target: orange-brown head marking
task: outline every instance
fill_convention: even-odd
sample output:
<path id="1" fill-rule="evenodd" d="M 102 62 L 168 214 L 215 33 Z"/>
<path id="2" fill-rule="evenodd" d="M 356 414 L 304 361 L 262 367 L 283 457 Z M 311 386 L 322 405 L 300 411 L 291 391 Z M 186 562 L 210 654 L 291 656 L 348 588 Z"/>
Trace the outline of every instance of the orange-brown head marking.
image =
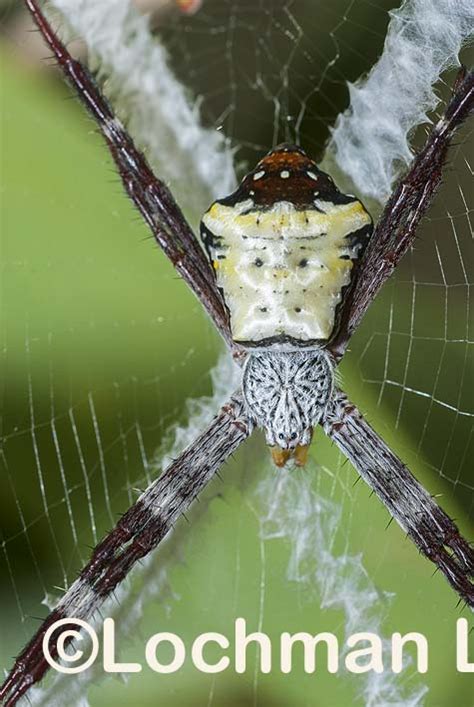
<path id="1" fill-rule="evenodd" d="M 296 208 L 313 207 L 316 194 L 324 199 L 328 196 L 333 204 L 335 197 L 342 196 L 347 202 L 347 197 L 338 192 L 331 178 L 319 169 L 316 163 L 298 146 L 289 144 L 281 144 L 259 161 L 253 171 L 248 174 L 242 182 L 238 190 L 242 197 L 246 194 L 251 196 L 256 206 L 261 207 L 271 206 L 279 201 L 291 202 Z"/>

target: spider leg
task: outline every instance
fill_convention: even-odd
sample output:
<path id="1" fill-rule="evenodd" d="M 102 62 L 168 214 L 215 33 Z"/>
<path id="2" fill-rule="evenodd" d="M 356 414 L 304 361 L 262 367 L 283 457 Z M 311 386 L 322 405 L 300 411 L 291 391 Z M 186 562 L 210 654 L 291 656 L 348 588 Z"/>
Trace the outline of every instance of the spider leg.
<path id="1" fill-rule="evenodd" d="M 358 326 L 364 314 L 385 282 L 391 275 L 403 256 L 413 243 L 418 225 L 430 205 L 441 182 L 442 170 L 453 135 L 474 109 L 474 71 L 461 73 L 454 87 L 452 96 L 444 115 L 432 129 L 423 148 L 415 158 L 408 172 L 399 182 L 388 201 L 370 240 L 352 284 L 345 297 L 339 326 L 334 338 L 327 347 L 338 361 L 342 358 L 351 336 Z"/>
<path id="2" fill-rule="evenodd" d="M 59 40 L 40 8 L 37 0 L 24 0 L 45 40 L 51 49 L 65 77 L 77 92 L 78 97 L 99 126 L 116 165 L 126 192 L 140 212 L 151 230 L 156 240 L 179 273 L 198 297 L 226 342 L 232 349 L 232 341 L 227 310 L 216 285 L 213 271 L 199 243 L 167 186 L 154 175 L 144 156 L 136 147 L 133 141 L 113 112 L 111 107 L 88 70 L 71 56 L 64 44 Z"/>
<path id="3" fill-rule="evenodd" d="M 425 557 L 436 564 L 451 585 L 470 607 L 474 607 L 474 550 L 461 535 L 456 525 L 438 505 L 402 462 L 389 448 L 342 391 L 337 390 L 321 424 L 326 433 L 336 444 L 357 470 L 361 476 L 386 507 L 391 515 L 406 532 Z"/>
<path id="4" fill-rule="evenodd" d="M 156 547 L 220 468 L 252 431 L 252 427 L 243 410 L 242 396 L 239 391 L 223 406 L 208 428 L 146 489 L 136 502 L 121 518 L 113 530 L 96 546 L 88 563 L 18 657 L 8 677 L 0 689 L 0 701 L 7 707 L 11 707 L 35 683 L 42 679 L 49 667 L 43 653 L 42 642 L 47 629 L 58 620 L 66 618 L 87 620 L 91 617 L 131 570 L 137 561 L 144 558 Z M 56 658 L 58 633 L 49 644 L 51 655 Z M 72 624 L 61 629 L 78 628 Z"/>

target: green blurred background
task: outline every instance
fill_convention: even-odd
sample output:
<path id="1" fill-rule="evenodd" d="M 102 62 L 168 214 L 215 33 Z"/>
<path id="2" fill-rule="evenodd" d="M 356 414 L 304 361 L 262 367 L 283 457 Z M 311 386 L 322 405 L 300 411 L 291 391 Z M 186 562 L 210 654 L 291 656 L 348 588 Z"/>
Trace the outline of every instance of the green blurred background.
<path id="1" fill-rule="evenodd" d="M 92 125 L 54 73 L 38 66 L 23 16 L 9 3 L 3 3 L 1 58 L 1 234 L 2 468 L 0 484 L 1 663 L 6 669 L 46 612 L 40 601 L 75 577 L 93 545 L 154 475 L 153 457 L 171 425 L 186 419 L 186 400 L 211 392 L 209 372 L 221 352 L 221 344 L 201 308 L 156 247 L 123 194 L 108 157 Z M 452 248 L 455 233 L 458 251 L 468 247 L 467 208 L 462 196 L 469 194 L 468 131 L 464 131 L 441 194 L 423 227 L 417 251 L 405 261 L 395 282 L 388 285 L 364 322 L 342 367 L 343 384 L 370 420 L 467 534 L 472 537 L 471 419 L 455 412 L 472 408 L 467 339 L 472 342 L 466 288 L 459 285 L 459 257 Z M 178 527 L 170 545 L 136 581 L 135 596 L 144 596 L 142 620 L 134 620 L 120 639 L 122 660 L 140 660 L 145 638 L 155 631 L 173 631 L 189 643 L 202 631 L 219 631 L 230 636 L 235 617 L 244 616 L 250 630 L 263 630 L 276 640 L 282 631 L 331 631 L 343 638 L 344 613 L 320 608 L 321 598 L 286 578 L 290 549 L 283 538 L 259 543 L 258 510 L 252 488 L 270 469 L 262 439 L 256 434 L 231 460 L 190 517 Z M 472 705 L 472 677 L 456 673 L 454 653 L 455 620 L 465 614 L 444 579 L 419 554 L 377 501 L 361 483 L 354 486 L 355 474 L 318 432 L 309 469 L 318 492 L 344 508 L 333 551 L 359 555 L 380 593 L 385 633 L 419 631 L 428 636 L 431 664 L 427 676 L 405 678 L 409 685 L 428 684 L 427 706 Z M 245 675 L 204 676 L 189 666 L 173 676 L 155 675 L 147 670 L 124 683 L 119 679 L 101 680 L 89 693 L 94 706 L 165 703 L 171 705 L 362 705 L 363 676 L 347 678 L 295 669 L 291 675 L 254 675 L 253 664 Z M 315 155 L 322 149 L 330 123 L 347 98 L 343 77 L 353 80 L 371 65 L 381 49 L 390 3 L 358 4 L 360 14 L 343 21 L 346 3 L 335 3 L 327 22 L 340 18 L 337 71 L 324 79 L 325 106 L 317 94 L 309 104 L 302 138 Z M 186 77 L 196 94 L 203 94 L 203 118 L 212 124 L 230 99 L 223 87 L 232 88 L 209 59 L 192 73 L 189 68 L 204 39 L 196 19 L 172 18 L 163 30 L 177 73 Z M 273 141 L 275 122 L 269 106 L 253 103 L 251 83 L 234 79 L 233 118 L 223 127 L 241 148 L 236 157 L 242 169 Z M 305 42 L 289 76 L 295 90 L 280 98 L 291 115 L 291 101 L 300 102 L 310 77 L 305 68 Z M 242 37 L 233 37 L 234 61 L 257 55 L 248 51 L 249 28 L 260 19 L 243 3 Z M 277 83 L 285 42 L 275 30 L 272 61 L 259 70 Z M 308 2 L 294 9 L 309 47 L 314 22 Z M 205 22 L 227 23 L 223 6 L 209 3 Z M 152 597 L 161 566 L 169 567 L 167 589 Z M 438 406 L 405 390 L 426 390 L 446 405 Z M 440 278 L 434 242 L 439 245 L 448 288 Z M 323 12 L 315 36 L 328 37 Z M 243 66 L 242 75 L 250 75 L 255 67 Z"/>

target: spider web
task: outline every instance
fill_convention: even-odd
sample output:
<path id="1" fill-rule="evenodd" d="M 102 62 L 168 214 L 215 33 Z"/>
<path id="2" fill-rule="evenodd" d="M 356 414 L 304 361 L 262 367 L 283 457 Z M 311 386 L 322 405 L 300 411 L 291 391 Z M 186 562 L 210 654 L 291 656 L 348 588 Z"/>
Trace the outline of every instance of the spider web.
<path id="1" fill-rule="evenodd" d="M 5 128 L 4 188 L 3 345 L 1 521 L 2 663 L 6 668 L 37 626 L 37 620 L 73 580 L 95 544 L 166 463 L 194 438 L 239 379 L 200 308 L 156 249 L 124 199 L 100 143 L 76 104 L 62 100 L 68 91 L 41 76 L 27 75 L 7 53 Z M 454 670 L 454 624 L 459 615 L 454 594 L 404 537 L 380 505 L 356 479 L 353 471 L 318 431 L 310 465 L 303 472 L 274 472 L 258 434 L 232 459 L 187 519 L 105 606 L 102 615 L 116 618 L 120 660 L 140 660 L 145 640 L 153 631 L 175 631 L 188 644 L 202 631 L 220 631 L 231 638 L 234 618 L 244 616 L 250 630 L 264 630 L 276 641 L 281 631 L 335 632 L 342 642 L 351 632 L 373 630 L 387 638 L 393 631 L 425 633 L 430 644 L 430 672 L 420 677 L 411 665 L 400 675 L 329 676 L 323 668 L 311 677 L 299 667 L 288 677 L 277 668 L 262 676 L 254 653 L 247 675 L 202 675 L 188 666 L 170 677 L 144 672 L 128 680 L 127 688 L 96 670 L 73 681 L 55 677 L 34 693 L 35 704 L 120 704 L 164 700 L 171 705 L 468 704 L 467 682 Z M 160 174 L 164 174 L 194 224 L 211 199 L 230 190 L 238 177 L 275 143 L 294 139 L 320 160 L 337 116 L 349 106 L 348 84 L 369 72 L 381 55 L 394 3 L 342 0 L 338 2 L 209 0 L 192 16 L 181 15 L 171 2 L 162 4 L 151 20 L 155 38 L 143 40 L 148 21 L 124 7 L 107 26 L 83 4 L 57 0 L 76 36 L 89 35 L 92 65 L 101 67 L 111 99 Z M 470 470 L 473 451 L 472 338 L 472 136 L 467 126 L 456 141 L 441 190 L 421 229 L 417 243 L 367 314 L 341 368 L 343 386 L 392 447 L 470 538 L 474 490 Z M 437 104 L 421 92 L 417 115 L 409 115 L 409 95 L 402 94 L 394 112 L 406 109 L 411 146 L 421 145 L 427 129 L 423 111 L 437 118 L 456 75 L 438 60 Z M 336 133 L 324 161 L 377 212 L 382 196 L 366 189 L 358 171 L 341 175 Z M 427 3 L 415 2 L 419 32 L 437 25 Z M 374 115 L 364 134 L 386 124 L 383 102 Z M 390 152 L 395 173 L 409 157 L 401 149 Z M 409 77 L 408 47 L 399 45 Z M 440 3 L 440 13 L 453 11 L 449 3 Z"/>

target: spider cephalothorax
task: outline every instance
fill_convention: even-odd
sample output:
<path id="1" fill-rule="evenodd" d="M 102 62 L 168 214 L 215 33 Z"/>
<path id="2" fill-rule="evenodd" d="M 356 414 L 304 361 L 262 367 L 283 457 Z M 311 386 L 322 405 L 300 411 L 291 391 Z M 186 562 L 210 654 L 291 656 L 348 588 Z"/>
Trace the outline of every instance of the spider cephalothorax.
<path id="1" fill-rule="evenodd" d="M 296 465 L 305 465 L 313 429 L 323 414 L 332 393 L 333 383 L 332 365 L 329 356 L 321 349 L 282 352 L 272 351 L 253 353 L 247 359 L 244 370 L 243 381 L 244 400 L 249 416 L 254 423 L 265 430 L 267 444 L 271 446 L 273 459 L 277 466 L 283 466 L 293 453 Z"/>
<path id="2" fill-rule="evenodd" d="M 332 367 L 322 348 L 332 335 L 337 319 L 337 311 L 354 269 L 354 262 L 360 258 L 372 229 L 372 220 L 360 201 L 339 191 L 330 177 L 319 169 L 300 147 L 284 143 L 273 150 L 247 175 L 234 193 L 214 203 L 203 217 L 201 232 L 229 311 L 233 340 L 250 351 L 265 350 L 268 355 L 252 356 L 243 379 L 243 391 L 249 414 L 255 423 L 264 429 L 276 463 L 282 466 L 295 449 L 295 462 L 304 463 L 313 427 L 318 422 L 327 403 L 332 386 Z M 315 399 L 303 393 L 300 383 L 317 394 Z M 314 363 L 322 380 L 316 381 L 309 361 Z M 280 379 L 283 387 L 279 392 L 272 382 Z M 287 387 L 295 378 L 300 385 Z M 319 384 L 324 394 L 319 401 Z M 305 350 L 299 358 L 294 352 Z"/>

